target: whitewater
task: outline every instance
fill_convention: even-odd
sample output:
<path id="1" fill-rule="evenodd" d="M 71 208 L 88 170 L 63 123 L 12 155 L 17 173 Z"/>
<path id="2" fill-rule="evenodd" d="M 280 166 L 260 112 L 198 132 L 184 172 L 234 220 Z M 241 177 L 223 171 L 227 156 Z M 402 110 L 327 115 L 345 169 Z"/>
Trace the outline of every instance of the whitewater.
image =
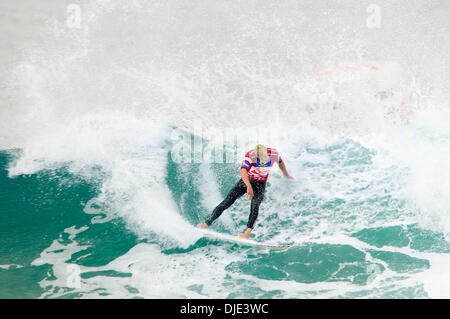
<path id="1" fill-rule="evenodd" d="M 51 0 L 22 4 L 11 0 L 1 1 L 0 52 L 0 298 L 450 298 L 450 117 L 449 92 L 450 5 L 449 1 L 377 1 L 381 22 L 375 28 L 367 21 L 374 12 L 372 2 L 351 0 L 339 3 L 319 1 L 140 1 L 101 0 L 72 2 Z M 203 236 L 191 226 L 205 220 L 239 178 L 239 167 L 245 153 L 258 142 L 278 149 L 294 181 L 285 180 L 277 167 L 272 168 L 266 192 L 252 236 L 256 241 L 292 244 L 283 251 L 250 247 Z M 243 233 L 248 219 L 250 204 L 243 196 L 214 223 L 211 229 L 227 234 Z"/>

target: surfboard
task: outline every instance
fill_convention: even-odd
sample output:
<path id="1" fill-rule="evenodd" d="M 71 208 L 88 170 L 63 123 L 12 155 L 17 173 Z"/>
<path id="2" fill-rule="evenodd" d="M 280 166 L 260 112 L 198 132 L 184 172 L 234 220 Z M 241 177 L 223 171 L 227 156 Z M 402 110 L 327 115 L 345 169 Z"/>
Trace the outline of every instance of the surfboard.
<path id="1" fill-rule="evenodd" d="M 293 245 L 287 244 L 282 244 L 263 242 L 259 242 L 254 240 L 248 239 L 240 239 L 237 235 L 233 235 L 221 233 L 208 229 L 200 228 L 195 225 L 193 225 L 197 231 L 202 233 L 205 237 L 236 243 L 243 246 L 250 246 L 262 248 L 277 249 L 287 249 Z"/>

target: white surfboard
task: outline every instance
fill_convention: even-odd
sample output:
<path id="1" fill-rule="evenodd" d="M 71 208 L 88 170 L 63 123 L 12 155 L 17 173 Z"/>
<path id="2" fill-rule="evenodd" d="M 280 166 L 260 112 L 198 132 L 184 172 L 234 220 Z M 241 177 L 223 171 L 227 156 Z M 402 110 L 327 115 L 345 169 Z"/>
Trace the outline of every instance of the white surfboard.
<path id="1" fill-rule="evenodd" d="M 254 240 L 246 239 L 241 239 L 236 235 L 232 235 L 221 233 L 208 229 L 200 228 L 194 225 L 195 229 L 202 233 L 206 237 L 212 238 L 213 239 L 217 239 L 225 241 L 237 243 L 237 244 L 247 246 L 253 246 L 262 248 L 279 249 L 286 249 L 292 246 L 288 244 L 280 244 L 263 242 L 259 242 Z"/>

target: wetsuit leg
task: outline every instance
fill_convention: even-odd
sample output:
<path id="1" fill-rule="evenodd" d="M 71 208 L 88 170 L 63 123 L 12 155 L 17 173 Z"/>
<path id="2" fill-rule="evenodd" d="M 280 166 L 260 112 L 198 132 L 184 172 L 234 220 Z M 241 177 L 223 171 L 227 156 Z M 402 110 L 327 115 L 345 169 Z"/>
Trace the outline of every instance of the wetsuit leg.
<path id="1" fill-rule="evenodd" d="M 251 180 L 250 180 L 252 187 L 254 191 L 254 196 L 251 201 L 251 205 L 249 219 L 247 225 L 248 228 L 253 228 L 255 222 L 258 216 L 259 208 L 260 205 L 264 197 L 266 183 L 264 182 L 259 182 Z"/>
<path id="2" fill-rule="evenodd" d="M 231 190 L 228 194 L 226 198 L 214 209 L 212 214 L 211 215 L 205 222 L 208 226 L 210 226 L 214 220 L 218 218 L 223 212 L 225 210 L 231 206 L 236 200 L 244 194 L 245 194 L 247 189 L 245 183 L 240 179 Z"/>

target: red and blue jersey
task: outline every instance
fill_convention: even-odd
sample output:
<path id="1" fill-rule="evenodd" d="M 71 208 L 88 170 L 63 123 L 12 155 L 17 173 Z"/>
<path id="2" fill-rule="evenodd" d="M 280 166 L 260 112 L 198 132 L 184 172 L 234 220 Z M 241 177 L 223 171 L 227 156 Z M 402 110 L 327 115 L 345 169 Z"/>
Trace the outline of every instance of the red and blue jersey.
<path id="1" fill-rule="evenodd" d="M 244 168 L 247 170 L 249 178 L 253 180 L 262 182 L 266 182 L 268 178 L 270 169 L 274 163 L 280 163 L 282 160 L 277 149 L 273 148 L 267 148 L 268 155 L 269 159 L 267 163 L 261 163 L 259 159 L 257 158 L 254 150 L 251 150 L 246 153 L 243 161 L 240 168 Z"/>

